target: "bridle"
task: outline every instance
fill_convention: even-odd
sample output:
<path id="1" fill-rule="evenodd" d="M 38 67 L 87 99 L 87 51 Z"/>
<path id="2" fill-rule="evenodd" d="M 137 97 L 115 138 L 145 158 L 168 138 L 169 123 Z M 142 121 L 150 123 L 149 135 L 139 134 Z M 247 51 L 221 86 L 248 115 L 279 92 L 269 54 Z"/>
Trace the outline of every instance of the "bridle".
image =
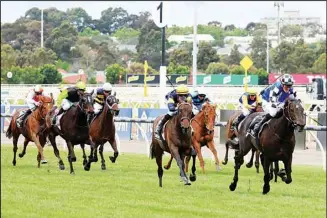
<path id="1" fill-rule="evenodd" d="M 190 118 L 186 117 L 188 116 L 184 116 L 180 118 L 180 123 L 182 128 L 184 129 L 188 129 L 190 128 L 190 124 L 188 127 L 183 126 L 183 121 L 186 120 L 189 122 L 190 122 Z M 191 107 L 191 111 L 192 109 L 192 105 L 190 103 L 182 102 L 184 103 L 179 103 L 177 107 L 177 112 L 179 115 L 181 111 L 180 108 L 181 105 L 186 105 L 190 107 Z"/>
<path id="2" fill-rule="evenodd" d="M 198 123 L 199 126 L 206 129 L 207 130 L 207 134 L 209 135 L 214 132 L 214 127 L 211 129 L 208 128 L 208 123 L 209 113 L 209 109 L 207 108 L 203 111 L 202 111 L 204 114 L 204 125 L 202 126 L 197 120 L 193 118 L 192 121 L 194 120 L 197 124 Z M 210 108 L 210 105 L 209 106 Z M 216 117 L 216 114 L 215 115 Z"/>
<path id="3" fill-rule="evenodd" d="M 116 96 L 109 95 L 106 99 L 105 103 L 108 107 L 111 114 L 113 115 L 117 114 L 118 111 L 119 113 L 119 108 L 118 110 L 114 109 L 114 106 L 118 106 L 118 102 L 116 98 L 114 97 Z M 109 104 L 111 103 L 112 105 Z"/>

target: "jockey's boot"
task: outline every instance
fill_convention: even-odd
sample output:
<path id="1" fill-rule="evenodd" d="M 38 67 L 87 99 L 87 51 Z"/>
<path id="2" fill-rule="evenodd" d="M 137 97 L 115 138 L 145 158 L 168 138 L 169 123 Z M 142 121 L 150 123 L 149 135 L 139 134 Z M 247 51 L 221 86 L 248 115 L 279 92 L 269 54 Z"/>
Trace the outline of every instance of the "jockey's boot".
<path id="1" fill-rule="evenodd" d="M 65 111 L 63 110 L 65 109 L 61 108 L 60 109 L 57 115 L 54 115 L 52 119 L 52 125 L 56 125 L 56 118 Z"/>
<path id="2" fill-rule="evenodd" d="M 90 126 L 92 120 L 95 116 L 95 114 L 93 113 L 89 113 L 87 116 L 87 122 Z"/>
<path id="3" fill-rule="evenodd" d="M 155 137 L 158 139 L 162 138 L 160 137 L 164 124 L 172 117 L 168 114 L 167 114 L 163 117 L 164 118 L 160 120 L 155 131 Z"/>
<path id="4" fill-rule="evenodd" d="M 238 126 L 240 123 L 245 117 L 243 114 L 241 114 L 236 118 L 238 119 L 235 119 L 232 125 L 232 130 L 237 130 L 238 128 Z"/>
<path id="5" fill-rule="evenodd" d="M 260 128 L 262 125 L 263 124 L 268 121 L 268 120 L 272 118 L 272 117 L 268 112 L 259 123 L 255 124 L 253 131 L 253 134 L 256 139 L 258 137 L 258 133 Z"/>
<path id="6" fill-rule="evenodd" d="M 22 127 L 23 122 L 28 115 L 31 114 L 32 110 L 30 109 L 28 109 L 17 121 L 18 127 Z"/>

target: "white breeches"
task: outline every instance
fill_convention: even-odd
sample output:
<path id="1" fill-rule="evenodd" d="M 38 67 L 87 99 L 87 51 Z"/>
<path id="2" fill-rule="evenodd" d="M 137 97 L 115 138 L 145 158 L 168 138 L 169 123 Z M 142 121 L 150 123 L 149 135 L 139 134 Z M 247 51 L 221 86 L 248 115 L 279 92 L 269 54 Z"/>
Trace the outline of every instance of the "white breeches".
<path id="1" fill-rule="evenodd" d="M 271 105 L 273 104 L 270 102 L 268 102 L 263 99 L 262 98 L 262 103 L 264 112 L 268 113 L 271 115 L 269 116 L 275 117 L 277 113 L 280 109 L 281 108 L 283 107 L 284 103 L 274 104 L 278 107 L 274 108 Z"/>
<path id="2" fill-rule="evenodd" d="M 194 115 L 198 114 L 199 112 L 198 108 L 194 105 L 193 106 L 193 107 L 192 111 Z"/>
<path id="3" fill-rule="evenodd" d="M 96 102 L 95 102 L 93 106 L 94 108 L 94 114 L 98 114 L 103 108 L 104 107 L 100 104 Z"/>
<path id="4" fill-rule="evenodd" d="M 29 106 L 27 107 L 33 111 L 36 107 L 34 103 L 28 103 L 27 105 Z"/>
<path id="5" fill-rule="evenodd" d="M 63 109 L 63 110 L 67 111 L 73 104 L 73 103 L 66 99 L 63 99 L 61 105 Z"/>

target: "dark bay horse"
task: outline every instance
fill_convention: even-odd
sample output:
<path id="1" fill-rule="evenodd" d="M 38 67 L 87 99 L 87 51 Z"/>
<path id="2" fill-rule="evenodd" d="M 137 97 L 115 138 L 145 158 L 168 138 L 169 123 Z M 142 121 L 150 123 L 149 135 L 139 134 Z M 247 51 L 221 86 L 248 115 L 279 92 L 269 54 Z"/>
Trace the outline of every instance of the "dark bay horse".
<path id="1" fill-rule="evenodd" d="M 91 123 L 89 128 L 89 134 L 91 146 L 91 150 L 88 162 L 85 164 L 84 168 L 86 171 L 90 170 L 91 162 L 97 162 L 98 159 L 97 154 L 97 149 L 100 144 L 99 152 L 101 159 L 101 166 L 102 170 L 106 170 L 105 160 L 103 156 L 103 147 L 106 142 L 110 143 L 114 151 L 114 156 L 109 156 L 109 158 L 113 164 L 116 160 L 119 154 L 117 148 L 115 135 L 116 131 L 114 121 L 114 116 L 119 114 L 119 109 L 118 104 L 119 100 L 113 95 L 109 95 L 106 99 L 104 105 L 103 110 L 100 115 L 97 116 Z"/>
<path id="2" fill-rule="evenodd" d="M 209 103 L 204 103 L 201 111 L 197 114 L 195 116 L 191 121 L 191 123 L 193 130 L 192 140 L 192 144 L 194 148 L 197 153 L 203 173 L 205 172 L 204 167 L 204 162 L 203 157 L 201 151 L 201 147 L 206 146 L 210 149 L 214 156 L 215 160 L 216 170 L 219 171 L 221 170 L 217 153 L 214 142 L 214 131 L 216 115 L 216 109 L 217 105 L 212 105 Z M 173 160 L 173 156 L 171 156 L 170 161 L 163 167 L 168 170 L 170 168 L 172 160 Z M 186 160 L 186 172 L 188 172 L 188 167 L 190 156 L 187 156 L 185 162 Z"/>
<path id="3" fill-rule="evenodd" d="M 264 179 L 263 194 L 267 194 L 270 190 L 270 186 L 269 184 L 271 177 L 269 170 L 272 162 L 283 161 L 285 167 L 286 175 L 281 178 L 287 184 L 292 182 L 291 174 L 292 170 L 292 157 L 295 145 L 295 138 L 294 134 L 295 128 L 299 127 L 299 131 L 303 130 L 306 121 L 303 107 L 300 100 L 293 100 L 287 99 L 282 109 L 278 113 L 276 117 L 271 119 L 267 124 L 263 125 L 259 133 L 258 140 L 254 139 L 250 134 L 247 134 L 247 130 L 254 118 L 259 115 L 263 115 L 264 113 L 257 112 L 252 114 L 245 118 L 243 123 L 240 127 L 239 132 L 239 150 L 235 152 L 235 169 L 233 181 L 229 187 L 232 192 L 236 189 L 238 180 L 238 171 L 243 163 L 244 162 L 243 157 L 255 146 L 261 153 L 260 157 L 264 172 Z"/>
<path id="4" fill-rule="evenodd" d="M 25 137 L 23 151 L 18 156 L 22 158 L 25 154 L 27 145 L 31 141 L 35 143 L 38 149 L 37 162 L 38 160 L 38 167 L 40 167 L 40 163 L 44 164 L 48 163 L 44 156 L 43 152 L 43 148 L 46 142 L 46 138 L 48 132 L 45 125 L 45 120 L 46 114 L 52 109 L 54 101 L 52 97 L 44 96 L 40 96 L 40 104 L 27 118 L 24 125 L 21 128 L 17 127 L 16 121 L 20 113 L 23 109 L 16 111 L 12 118 L 7 131 L 5 135 L 9 138 L 13 137 L 13 147 L 14 157 L 12 162 L 15 167 L 16 163 L 16 154 L 18 149 L 17 145 L 18 139 L 21 134 Z"/>
<path id="5" fill-rule="evenodd" d="M 237 132 L 231 128 L 232 125 L 234 121 L 242 112 L 238 110 L 231 116 L 229 118 L 226 125 L 226 141 L 225 145 L 226 149 L 224 160 L 222 163 L 225 165 L 228 163 L 228 154 L 229 148 L 233 149 L 237 149 L 238 147 L 238 142 L 234 142 L 236 141 L 234 140 L 237 136 Z M 260 152 L 257 149 L 253 148 L 250 160 L 246 165 L 250 169 L 253 165 L 254 154 L 256 155 L 255 164 L 256 170 L 258 174 L 259 172 L 259 156 Z M 255 109 L 256 112 L 263 112 L 262 105 L 258 104 Z"/>
<path id="6" fill-rule="evenodd" d="M 153 159 L 155 157 L 158 168 L 159 186 L 162 187 L 163 168 L 162 167 L 162 157 L 165 151 L 172 154 L 175 159 L 180 170 L 180 174 L 181 178 L 185 185 L 191 185 L 191 184 L 185 172 L 185 165 L 184 160 L 186 156 L 190 155 L 192 150 L 191 141 L 192 135 L 190 125 L 190 121 L 192 117 L 192 105 L 188 103 L 180 103 L 177 107 L 177 114 L 173 117 L 167 122 L 163 132 L 165 141 L 155 139 L 154 133 L 157 125 L 160 119 L 162 119 L 163 115 L 156 118 L 153 125 L 152 137 L 152 141 L 150 147 L 151 158 Z"/>
<path id="7" fill-rule="evenodd" d="M 74 151 L 74 145 L 83 144 L 89 140 L 89 127 L 87 121 L 87 113 L 93 113 L 93 109 L 92 98 L 89 93 L 84 93 L 81 97 L 77 105 L 74 105 L 63 114 L 60 120 L 60 124 L 61 130 L 56 126 L 51 126 L 51 113 L 48 113 L 46 121 L 47 125 L 50 130 L 49 136 L 48 137 L 52 146 L 53 146 L 55 156 L 59 159 L 59 167 L 62 171 L 65 167 L 59 153 L 55 139 L 59 135 L 65 140 L 68 148 L 68 160 L 70 164 L 70 174 L 74 174 L 74 171 L 72 162 L 76 162 L 76 157 Z"/>

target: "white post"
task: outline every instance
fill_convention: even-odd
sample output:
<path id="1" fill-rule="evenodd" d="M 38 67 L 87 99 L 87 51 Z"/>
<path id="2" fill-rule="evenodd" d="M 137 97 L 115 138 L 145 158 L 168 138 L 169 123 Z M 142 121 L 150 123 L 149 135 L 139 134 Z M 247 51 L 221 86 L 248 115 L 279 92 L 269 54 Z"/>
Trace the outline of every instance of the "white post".
<path id="1" fill-rule="evenodd" d="M 43 9 L 41 9 L 41 48 L 43 48 Z"/>
<path id="2" fill-rule="evenodd" d="M 166 66 L 160 66 L 160 96 L 159 94 L 160 98 L 160 108 L 165 108 L 165 95 L 167 91 L 166 88 Z"/>
<path id="3" fill-rule="evenodd" d="M 195 89 L 196 85 L 197 66 L 197 55 L 198 51 L 197 42 L 197 7 L 195 4 L 194 9 L 194 17 L 193 34 L 193 54 L 192 52 L 193 58 L 193 64 L 192 68 L 193 76 L 193 89 Z"/>

